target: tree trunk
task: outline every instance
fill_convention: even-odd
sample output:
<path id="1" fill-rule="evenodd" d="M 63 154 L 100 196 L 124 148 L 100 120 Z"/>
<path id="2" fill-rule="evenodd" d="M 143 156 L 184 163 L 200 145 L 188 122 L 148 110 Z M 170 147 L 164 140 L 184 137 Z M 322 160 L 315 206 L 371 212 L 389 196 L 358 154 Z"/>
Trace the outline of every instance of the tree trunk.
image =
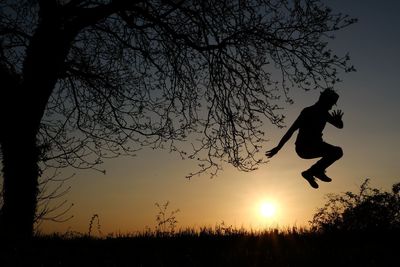
<path id="1" fill-rule="evenodd" d="M 14 85 L 1 88 L 0 95 L 0 104 L 4 104 L 0 109 L 0 123 L 1 127 L 0 136 L 0 144 L 3 158 L 4 198 L 3 210 L 0 219 L 0 235 L 4 235 L 14 239 L 31 239 L 33 232 L 33 227 L 36 209 L 38 189 L 38 179 L 40 172 L 38 165 L 39 155 L 36 137 L 39 131 L 41 122 L 48 100 L 52 93 L 59 77 L 64 73 L 64 63 L 71 46 L 71 43 L 80 30 L 100 20 L 117 11 L 118 5 L 114 3 L 97 8 L 89 8 L 78 14 L 69 14 L 70 10 L 63 10 L 54 1 L 40 1 L 39 23 L 27 49 L 22 71 L 22 75 Z M 3 72 L 4 66 L 0 66 L 0 76 Z M 12 109 L 5 108 L 6 104 Z"/>
<path id="2" fill-rule="evenodd" d="M 3 176 L 4 180 L 3 187 L 3 197 L 4 203 L 2 211 L 2 224 L 3 237 L 9 240 L 20 240 L 29 239 L 33 233 L 33 224 L 36 210 L 38 187 L 39 168 L 38 167 L 38 152 L 35 141 L 35 136 L 29 133 L 29 129 L 22 129 L 20 133 L 16 132 L 14 135 L 10 135 L 2 142 L 1 147 L 3 158 Z M 20 137 L 22 134 L 23 138 Z"/>
<path id="3" fill-rule="evenodd" d="M 4 180 L 3 187 L 4 201 L 1 222 L 1 234 L 13 240 L 28 239 L 32 237 L 37 202 L 38 186 L 38 180 L 40 173 L 38 165 L 39 155 L 36 138 L 40 128 L 40 124 L 49 98 L 63 69 L 63 65 L 69 50 L 69 46 L 74 36 L 69 32 L 63 31 L 53 16 L 50 20 L 43 19 L 39 24 L 27 50 L 20 83 L 14 87 L 6 88 L 7 92 L 1 94 L 10 105 L 3 113 L 1 118 L 2 132 L 0 142 L 3 159 L 3 176 Z"/>

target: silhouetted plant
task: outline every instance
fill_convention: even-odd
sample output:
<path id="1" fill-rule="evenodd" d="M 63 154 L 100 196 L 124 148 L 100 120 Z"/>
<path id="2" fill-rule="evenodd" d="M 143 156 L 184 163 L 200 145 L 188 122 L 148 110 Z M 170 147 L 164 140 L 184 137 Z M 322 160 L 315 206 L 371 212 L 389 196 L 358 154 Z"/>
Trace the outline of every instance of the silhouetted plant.
<path id="1" fill-rule="evenodd" d="M 328 200 L 324 206 L 320 208 L 314 216 L 311 222 L 311 229 L 317 231 L 333 231 L 337 230 L 356 231 L 377 231 L 400 230 L 400 183 L 393 184 L 391 192 L 382 192 L 381 190 L 369 187 L 369 179 L 367 179 L 361 184 L 359 193 L 347 192 L 340 194 L 328 194 Z"/>
<path id="2" fill-rule="evenodd" d="M 98 214 L 94 214 L 91 218 L 89 224 L 88 232 L 88 236 L 90 237 L 92 236 L 92 232 L 94 223 L 96 223 L 96 227 L 99 234 L 100 235 L 102 235 L 100 222 L 99 217 L 99 215 Z"/>
<path id="3" fill-rule="evenodd" d="M 283 116 L 279 110 L 280 98 L 291 101 L 288 95 L 289 88 L 320 89 L 333 87 L 338 80 L 338 71 L 352 71 L 348 56 L 337 56 L 328 47 L 328 40 L 333 37 L 333 33 L 355 22 L 343 14 L 335 14 L 319 0 L 288 1 L 284 0 L 235 0 L 191 1 L 151 0 L 142 1 L 108 0 L 57 1 L 5 0 L 0 2 L 0 73 L 2 89 L 0 93 L 0 144 L 4 178 L 3 233 L 30 238 L 37 207 L 39 164 L 55 167 L 98 168 L 105 158 L 134 154 L 143 147 L 164 148 L 199 162 L 200 168 L 187 176 L 207 171 L 213 176 L 224 161 L 243 171 L 255 170 L 265 159 L 257 154 L 264 139 L 262 128 L 268 120 L 272 125 L 282 126 Z M 191 136 L 193 145 L 187 152 L 181 144 Z"/>
<path id="4" fill-rule="evenodd" d="M 165 235 L 171 235 L 175 233 L 175 230 L 178 222 L 176 218 L 176 214 L 181 210 L 177 209 L 170 212 L 168 211 L 169 201 L 168 201 L 164 204 L 160 205 L 159 203 L 155 203 L 155 205 L 158 209 L 158 212 L 156 216 L 156 220 L 157 224 L 156 231 L 158 234 Z"/>

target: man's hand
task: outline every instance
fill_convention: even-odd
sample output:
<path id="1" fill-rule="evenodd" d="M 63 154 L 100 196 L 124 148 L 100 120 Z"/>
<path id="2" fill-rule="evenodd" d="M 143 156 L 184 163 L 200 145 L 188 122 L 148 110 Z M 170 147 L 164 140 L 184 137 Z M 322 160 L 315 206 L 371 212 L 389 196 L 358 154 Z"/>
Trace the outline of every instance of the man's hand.
<path id="1" fill-rule="evenodd" d="M 279 147 L 276 147 L 266 152 L 265 155 L 269 158 L 273 157 L 276 153 L 277 154 L 280 149 Z"/>
<path id="2" fill-rule="evenodd" d="M 343 128 L 343 123 L 342 119 L 343 113 L 341 110 L 335 110 L 330 114 L 331 116 L 330 123 L 336 127 L 340 129 Z"/>
<path id="3" fill-rule="evenodd" d="M 336 120 L 340 120 L 341 122 L 342 118 L 342 117 L 344 113 L 340 110 L 334 110 L 331 115 L 332 115 L 333 119 Z"/>

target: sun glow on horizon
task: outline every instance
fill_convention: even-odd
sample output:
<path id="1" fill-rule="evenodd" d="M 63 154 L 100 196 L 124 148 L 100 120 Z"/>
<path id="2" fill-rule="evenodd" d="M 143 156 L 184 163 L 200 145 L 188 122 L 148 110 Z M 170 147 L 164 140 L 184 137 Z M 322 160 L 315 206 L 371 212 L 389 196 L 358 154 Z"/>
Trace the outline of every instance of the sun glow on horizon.
<path id="1" fill-rule="evenodd" d="M 264 218 L 272 218 L 276 215 L 277 207 L 275 203 L 269 201 L 265 201 L 260 204 L 259 209 L 260 216 Z"/>

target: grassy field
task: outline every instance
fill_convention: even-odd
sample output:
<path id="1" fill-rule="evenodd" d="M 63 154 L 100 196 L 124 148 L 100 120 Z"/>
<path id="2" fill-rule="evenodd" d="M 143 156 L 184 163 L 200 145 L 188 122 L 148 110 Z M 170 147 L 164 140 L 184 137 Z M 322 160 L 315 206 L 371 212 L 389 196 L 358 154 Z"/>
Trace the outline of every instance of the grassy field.
<path id="1" fill-rule="evenodd" d="M 110 236 L 102 238 L 95 238 L 79 234 L 63 236 L 59 235 L 35 237 L 31 244 L 23 247 L 7 246 L 1 250 L 1 266 L 353 266 L 398 266 L 400 249 L 400 233 L 396 232 L 367 233 L 345 232 L 326 233 L 322 234 L 300 229 L 291 229 L 283 231 L 273 230 L 252 232 L 244 230 L 220 227 L 211 229 L 207 228 L 197 231 L 191 229 L 178 231 L 174 233 L 147 232 L 133 235 L 117 236 Z"/>

